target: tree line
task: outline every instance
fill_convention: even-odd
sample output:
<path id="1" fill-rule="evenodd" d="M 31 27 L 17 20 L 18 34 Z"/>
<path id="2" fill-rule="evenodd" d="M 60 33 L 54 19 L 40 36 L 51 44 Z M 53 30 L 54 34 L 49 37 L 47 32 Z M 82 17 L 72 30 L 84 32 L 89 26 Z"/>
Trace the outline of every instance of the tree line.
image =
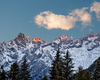
<path id="1" fill-rule="evenodd" d="M 61 56 L 60 53 L 59 48 L 58 50 L 55 57 L 54 56 L 54 61 L 53 59 L 49 72 L 50 70 L 50 77 L 47 77 L 46 75 L 40 80 L 100 80 L 100 60 L 97 61 L 94 72 L 92 73 L 90 73 L 87 69 L 85 70 L 80 66 L 78 67 L 78 71 L 75 71 L 74 68 L 74 63 L 71 61 L 73 60 L 70 55 L 68 49 L 67 51 L 65 55 L 66 56 Z M 31 80 L 30 72 L 28 68 L 28 66 L 26 58 L 24 58 L 24 60 L 21 65 L 20 68 L 16 60 L 11 66 L 9 71 L 5 71 L 3 67 L 4 66 L 1 66 L 0 75 L 0 80 Z"/>
<path id="2" fill-rule="evenodd" d="M 51 65 L 52 65 L 50 71 L 50 75 L 49 79 L 46 75 L 40 80 L 100 80 L 100 60 L 97 61 L 95 68 L 94 73 L 90 73 L 89 70 L 86 69 L 85 71 L 81 66 L 78 67 L 78 71 L 73 70 L 74 66 L 73 67 L 74 63 L 72 63 L 72 59 L 73 60 L 69 54 L 69 52 L 67 49 L 66 55 L 62 57 L 60 54 L 60 51 L 58 50 L 54 59 Z"/>
<path id="3" fill-rule="evenodd" d="M 30 73 L 28 70 L 28 66 L 26 58 L 25 57 L 23 62 L 22 63 L 20 68 L 16 60 L 11 66 L 9 71 L 5 71 L 2 65 L 1 67 L 0 76 L 0 80 L 31 80 Z"/>

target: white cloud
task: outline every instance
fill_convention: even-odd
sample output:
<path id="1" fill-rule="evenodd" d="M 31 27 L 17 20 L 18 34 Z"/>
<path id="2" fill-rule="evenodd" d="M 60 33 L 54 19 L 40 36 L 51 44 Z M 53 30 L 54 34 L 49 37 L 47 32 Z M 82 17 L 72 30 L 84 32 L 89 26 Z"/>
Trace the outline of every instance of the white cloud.
<path id="1" fill-rule="evenodd" d="M 70 16 L 58 15 L 53 13 L 49 11 L 46 11 L 41 13 L 35 17 L 35 24 L 36 22 L 39 26 L 43 26 L 47 29 L 51 29 L 56 28 L 56 29 L 60 28 L 61 29 L 68 30 L 74 27 L 75 25 L 76 19 L 74 17 Z"/>
<path id="2" fill-rule="evenodd" d="M 61 29 L 68 30 L 74 27 L 75 27 L 75 22 L 80 21 L 82 21 L 82 25 L 88 26 L 84 24 L 92 22 L 91 21 L 91 16 L 88 12 L 84 11 L 89 8 L 85 7 L 81 9 L 77 9 L 73 10 L 70 14 L 69 12 L 69 15 L 65 16 L 66 15 L 61 15 L 55 14 L 49 11 L 42 12 L 35 17 L 35 21 L 34 22 L 40 26 L 42 26 L 46 28 L 47 29 L 51 29 L 55 28 L 56 29 L 60 28 Z"/>
<path id="3" fill-rule="evenodd" d="M 93 11 L 96 12 L 96 17 L 99 18 L 100 18 L 100 2 L 96 2 L 96 0 L 90 8 L 90 11 L 93 12 Z"/>
<path id="4" fill-rule="evenodd" d="M 77 18 L 77 21 L 82 21 L 82 25 L 84 26 L 88 26 L 91 22 L 91 15 L 86 11 L 88 8 L 89 7 L 84 7 L 81 9 L 76 9 L 72 11 L 73 12 L 69 14 L 72 15 L 72 16 Z"/>

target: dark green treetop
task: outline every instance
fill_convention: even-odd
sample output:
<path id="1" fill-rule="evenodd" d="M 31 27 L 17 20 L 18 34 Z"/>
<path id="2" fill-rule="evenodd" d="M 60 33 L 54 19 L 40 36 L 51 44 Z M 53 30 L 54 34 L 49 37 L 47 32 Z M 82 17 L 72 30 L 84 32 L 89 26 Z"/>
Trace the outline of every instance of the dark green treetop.
<path id="1" fill-rule="evenodd" d="M 8 75 L 9 79 L 14 80 L 19 80 L 19 74 L 20 72 L 19 67 L 17 61 L 15 61 L 11 66 L 9 72 L 9 73 Z"/>
<path id="2" fill-rule="evenodd" d="M 21 80 L 31 80 L 30 73 L 28 70 L 28 66 L 26 58 L 24 58 L 24 62 L 23 60 L 20 70 L 20 76 L 21 74 L 20 79 Z"/>

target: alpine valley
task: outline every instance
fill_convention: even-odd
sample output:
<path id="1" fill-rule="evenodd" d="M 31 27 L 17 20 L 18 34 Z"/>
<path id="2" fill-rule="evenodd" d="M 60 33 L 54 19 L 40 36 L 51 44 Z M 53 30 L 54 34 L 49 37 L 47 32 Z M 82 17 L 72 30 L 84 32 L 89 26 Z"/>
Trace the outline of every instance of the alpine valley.
<path id="1" fill-rule="evenodd" d="M 27 62 L 29 66 L 29 71 L 31 71 L 32 80 L 39 80 L 45 75 L 50 76 L 49 72 L 52 61 L 53 60 L 55 55 L 57 51 L 59 48 L 61 56 L 64 56 L 67 50 L 69 51 L 69 53 L 73 59 L 74 66 L 74 70 L 77 70 L 80 65 L 84 68 L 82 69 L 87 69 L 94 61 L 100 57 L 100 33 L 96 34 L 91 33 L 87 35 L 86 36 L 79 39 L 74 39 L 71 37 L 67 38 L 67 36 L 66 35 L 60 36 L 62 37 L 57 38 L 53 41 L 49 42 L 44 42 L 46 41 L 39 39 L 41 38 L 34 38 L 31 42 L 29 38 L 29 37 L 24 36 L 24 34 L 20 33 L 16 38 L 12 40 L 7 43 L 4 42 L 0 43 L 0 66 L 3 65 L 4 65 L 4 68 L 6 71 L 10 69 L 11 64 L 16 60 L 17 60 L 20 66 L 24 58 L 26 58 L 28 62 Z"/>

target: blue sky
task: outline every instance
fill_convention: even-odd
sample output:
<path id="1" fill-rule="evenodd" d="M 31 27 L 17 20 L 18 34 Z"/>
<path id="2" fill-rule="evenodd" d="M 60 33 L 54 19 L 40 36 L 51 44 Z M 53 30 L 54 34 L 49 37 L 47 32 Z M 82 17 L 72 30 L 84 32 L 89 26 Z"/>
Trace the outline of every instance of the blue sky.
<path id="1" fill-rule="evenodd" d="M 25 36 L 29 36 L 31 41 L 34 37 L 38 37 L 48 42 L 53 40 L 65 34 L 68 37 L 72 36 L 74 39 L 83 37 L 88 34 L 92 32 L 96 34 L 100 32 L 100 0 L 1 0 L 0 3 L 0 43 L 4 41 L 7 42 L 17 37 L 17 35 L 21 32 L 25 34 Z"/>

